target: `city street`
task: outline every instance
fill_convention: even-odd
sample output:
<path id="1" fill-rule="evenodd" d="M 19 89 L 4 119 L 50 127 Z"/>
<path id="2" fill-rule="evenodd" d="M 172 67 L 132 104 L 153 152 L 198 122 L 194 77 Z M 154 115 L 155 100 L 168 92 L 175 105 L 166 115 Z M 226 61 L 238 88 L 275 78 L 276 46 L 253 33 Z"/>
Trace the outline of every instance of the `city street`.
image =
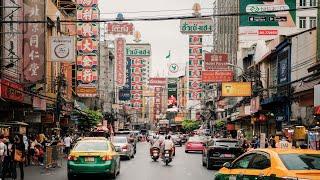
<path id="1" fill-rule="evenodd" d="M 212 179 L 213 174 L 214 172 L 208 170 L 201 165 L 201 154 L 193 153 L 186 154 L 184 151 L 184 147 L 176 147 L 176 156 L 172 163 L 171 163 L 166 167 L 163 162 L 159 161 L 154 163 L 149 156 L 148 152 L 149 144 L 147 143 L 139 143 L 137 149 L 137 153 L 134 159 L 130 160 L 131 161 L 125 160 L 121 161 L 121 172 L 117 179 L 118 180 L 152 180 L 175 179 L 192 180 L 196 179 L 199 180 L 203 180 Z M 26 171 L 25 180 L 67 180 L 66 169 L 65 162 L 63 168 L 61 168 L 50 170 L 45 170 L 41 168 L 37 167 L 27 167 L 25 171 Z"/>

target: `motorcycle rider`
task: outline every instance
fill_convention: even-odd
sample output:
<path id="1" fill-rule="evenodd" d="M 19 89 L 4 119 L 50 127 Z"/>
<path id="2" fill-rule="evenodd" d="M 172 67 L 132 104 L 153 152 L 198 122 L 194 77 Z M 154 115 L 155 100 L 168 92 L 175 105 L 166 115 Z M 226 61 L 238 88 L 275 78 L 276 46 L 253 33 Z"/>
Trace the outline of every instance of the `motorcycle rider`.
<path id="1" fill-rule="evenodd" d="M 169 150 L 170 154 L 170 157 L 172 157 L 172 153 L 174 145 L 173 141 L 171 140 L 171 136 L 169 135 L 165 137 L 165 139 L 162 144 L 163 148 L 163 152 L 166 152 L 164 151 Z M 162 153 L 162 157 L 164 154 L 165 153 Z"/>

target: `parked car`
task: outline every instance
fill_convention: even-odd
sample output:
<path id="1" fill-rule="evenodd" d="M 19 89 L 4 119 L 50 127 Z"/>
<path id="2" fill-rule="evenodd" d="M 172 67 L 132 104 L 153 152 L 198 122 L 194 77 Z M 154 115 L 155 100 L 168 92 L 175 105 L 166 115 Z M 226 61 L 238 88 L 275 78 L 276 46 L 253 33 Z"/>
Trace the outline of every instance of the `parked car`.
<path id="1" fill-rule="evenodd" d="M 121 157 L 125 157 L 130 160 L 132 158 L 134 158 L 134 149 L 133 145 L 129 142 L 129 139 L 125 136 L 114 136 L 111 141 L 115 147 L 116 151 L 118 152 Z"/>
<path id="2" fill-rule="evenodd" d="M 242 155 L 234 161 L 232 163 L 226 162 L 223 166 L 214 176 L 214 180 L 237 179 L 270 179 L 293 180 L 303 179 L 314 180 L 319 180 L 320 174 L 320 151 L 315 150 L 301 149 L 267 149 L 258 149 L 250 151 Z"/>
<path id="3" fill-rule="evenodd" d="M 204 143 L 205 143 L 203 139 L 198 136 L 194 136 L 189 138 L 185 145 L 185 152 L 187 153 L 191 151 L 203 152 L 204 148 Z"/>
<path id="4" fill-rule="evenodd" d="M 71 180 L 83 174 L 91 174 L 104 175 L 104 176 L 111 175 L 114 179 L 120 172 L 120 158 L 118 154 L 113 147 L 111 142 L 107 139 L 102 137 L 86 137 L 79 141 L 71 151 L 68 157 L 67 168 L 68 180 Z"/>
<path id="5" fill-rule="evenodd" d="M 207 142 L 204 148 L 203 152 L 202 161 L 202 165 L 207 167 L 207 169 L 211 169 L 214 167 L 220 167 L 226 162 L 231 162 L 244 153 L 239 141 L 235 139 L 230 139 L 221 138 L 217 139 L 213 139 Z"/>

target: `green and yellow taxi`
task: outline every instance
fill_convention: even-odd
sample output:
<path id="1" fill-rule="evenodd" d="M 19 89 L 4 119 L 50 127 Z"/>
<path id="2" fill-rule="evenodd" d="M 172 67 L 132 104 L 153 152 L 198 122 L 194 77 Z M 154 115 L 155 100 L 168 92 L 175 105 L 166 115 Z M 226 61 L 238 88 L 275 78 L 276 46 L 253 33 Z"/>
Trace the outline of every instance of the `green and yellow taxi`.
<path id="1" fill-rule="evenodd" d="M 110 176 L 115 179 L 120 172 L 120 158 L 119 154 L 115 151 L 115 147 L 113 145 L 108 139 L 101 137 L 87 137 L 89 138 L 84 138 L 78 142 L 74 147 L 70 153 L 68 157 L 67 169 L 68 175 L 68 179 L 71 180 L 80 175 L 85 174 L 97 175 Z"/>
<path id="2" fill-rule="evenodd" d="M 225 163 L 221 169 L 213 175 L 215 180 L 283 180 L 320 180 L 320 151 L 304 149 L 257 149 L 248 152 L 242 155 L 231 163 Z"/>

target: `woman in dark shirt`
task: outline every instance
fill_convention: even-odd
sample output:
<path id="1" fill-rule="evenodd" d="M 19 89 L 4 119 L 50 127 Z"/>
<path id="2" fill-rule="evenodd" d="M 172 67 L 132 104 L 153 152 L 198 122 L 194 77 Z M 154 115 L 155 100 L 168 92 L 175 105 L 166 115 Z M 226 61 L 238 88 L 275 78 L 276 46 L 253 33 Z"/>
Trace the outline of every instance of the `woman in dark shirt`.
<path id="1" fill-rule="evenodd" d="M 24 159 L 26 154 L 25 153 L 25 146 L 22 140 L 23 136 L 20 134 L 19 134 L 14 137 L 14 143 L 12 148 L 13 166 L 13 179 L 15 179 L 17 178 L 17 174 L 16 169 L 18 163 L 20 170 L 20 179 L 23 180 L 24 178 L 24 168 L 23 170 L 24 162 L 23 158 Z M 15 158 L 16 153 L 15 153 L 18 149 L 22 154 L 22 156 L 18 159 L 22 159 L 21 160 L 17 160 L 16 156 Z"/>

